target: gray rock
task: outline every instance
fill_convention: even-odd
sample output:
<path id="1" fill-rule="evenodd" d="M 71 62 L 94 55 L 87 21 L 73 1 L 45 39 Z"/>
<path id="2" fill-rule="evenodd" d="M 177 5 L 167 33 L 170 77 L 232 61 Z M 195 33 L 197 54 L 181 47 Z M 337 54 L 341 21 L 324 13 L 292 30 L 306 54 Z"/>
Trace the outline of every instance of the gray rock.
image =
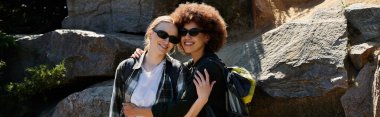
<path id="1" fill-rule="evenodd" d="M 24 66 L 24 68 L 17 70 L 21 72 L 27 67 L 31 65 L 44 64 L 54 65 L 62 61 L 65 61 L 65 66 L 68 72 L 66 75 L 67 77 L 98 76 L 113 76 L 115 69 L 120 61 L 129 57 L 134 51 L 136 47 L 141 47 L 143 44 L 143 36 L 139 36 L 122 34 L 104 34 L 80 30 L 55 30 L 34 39 L 28 38 L 23 38 L 17 41 L 22 47 L 18 58 L 23 62 L 15 64 L 18 66 Z"/>
<path id="2" fill-rule="evenodd" d="M 380 32 L 380 21 L 378 20 L 380 17 L 380 6 L 369 5 L 363 4 L 354 4 L 345 9 L 345 15 L 347 18 L 348 25 L 349 49 L 349 54 L 350 62 L 347 66 L 354 66 L 359 72 L 358 74 L 354 73 L 350 73 L 355 76 L 353 80 L 352 86 L 340 99 L 346 115 L 348 117 L 375 117 L 380 116 L 379 103 L 378 104 L 379 98 L 379 60 Z"/>
<path id="3" fill-rule="evenodd" d="M 369 43 L 364 43 L 357 45 L 355 45 L 350 48 L 349 55 L 351 61 L 355 68 L 355 69 L 359 70 L 367 63 L 368 59 L 373 52 L 376 46 L 380 46 L 380 43 L 376 43 L 368 42 Z"/>
<path id="4" fill-rule="evenodd" d="M 110 101 L 112 94 L 112 88 L 113 82 L 111 81 L 106 81 L 101 85 L 95 86 L 91 88 L 86 89 L 80 92 L 77 92 L 70 95 L 58 103 L 54 110 L 52 117 L 104 117 L 108 116 L 109 112 Z"/>
<path id="5" fill-rule="evenodd" d="M 349 25 L 348 29 L 350 38 L 350 44 L 354 45 L 369 41 L 380 41 L 380 6 L 378 5 L 355 4 L 354 4 L 345 9 L 345 13 L 344 14 L 346 17 Z"/>
<path id="6" fill-rule="evenodd" d="M 72 29 L 80 29 L 89 30 L 97 32 L 104 32 L 108 33 L 113 32 L 118 32 L 141 33 L 145 32 L 148 25 L 155 17 L 170 14 L 176 8 L 179 3 L 183 3 L 183 1 L 177 0 L 166 0 L 162 1 L 154 0 L 67 0 L 68 16 L 63 20 L 62 25 L 63 28 Z M 219 1 L 205 0 L 203 2 L 217 8 L 229 26 L 232 32 L 238 33 L 244 31 L 252 29 L 254 24 L 252 5 L 254 1 L 240 0 L 223 0 Z"/>
<path id="7" fill-rule="evenodd" d="M 342 105 L 344 109 L 346 117 L 374 117 L 373 114 L 373 99 L 374 97 L 372 95 L 374 76 L 374 71 L 376 70 L 376 66 L 372 63 L 367 63 L 361 70 L 358 75 L 356 79 L 356 86 L 353 87 L 347 90 L 347 91 L 341 98 Z"/>
<path id="8" fill-rule="evenodd" d="M 13 75 L 12 76 L 12 80 L 17 81 L 22 81 L 24 77 L 25 72 L 24 74 L 26 68 L 29 67 L 35 66 L 41 63 L 35 56 L 36 56 L 33 51 L 34 49 L 39 47 L 33 47 L 37 45 L 33 45 L 30 43 L 25 43 L 23 44 L 19 42 L 24 41 L 30 41 L 35 40 L 41 37 L 42 35 L 43 34 L 38 34 L 36 35 L 20 35 L 14 36 L 17 38 L 16 42 L 19 47 L 19 48 L 11 51 L 9 56 L 11 57 L 9 59 L 8 57 L 7 67 L 9 74 Z"/>
<path id="9" fill-rule="evenodd" d="M 99 32 L 124 32 L 139 33 L 144 32 L 151 21 L 154 18 L 161 15 L 167 15 L 176 7 L 176 3 L 178 3 L 178 0 L 167 0 L 163 1 L 149 0 L 67 0 L 68 16 L 63 20 L 62 25 L 63 28 L 74 29 L 81 29 L 94 31 Z"/>
<path id="10" fill-rule="evenodd" d="M 346 48 L 348 40 L 346 36 L 346 21 L 343 16 L 343 11 L 339 9 L 327 9 L 315 12 L 311 19 L 305 20 L 299 20 L 284 24 L 281 26 L 266 33 L 261 36 L 245 42 L 244 41 L 230 45 L 222 50 L 219 54 L 226 63 L 230 65 L 237 65 L 246 67 L 255 75 L 258 81 L 258 85 L 262 87 L 265 92 L 274 97 L 293 97 L 322 96 L 337 87 L 346 88 L 346 71 L 344 67 L 343 61 L 346 55 Z M 240 52 L 238 55 L 236 52 Z"/>
<path id="11" fill-rule="evenodd" d="M 379 117 L 380 115 L 380 65 L 379 67 L 380 63 L 380 50 L 378 50 L 377 53 L 375 53 L 377 56 L 375 60 L 376 60 L 376 64 L 378 65 L 376 68 L 376 70 L 374 74 L 373 84 L 372 89 L 372 96 L 370 97 L 373 97 L 374 116 L 377 117 Z"/>

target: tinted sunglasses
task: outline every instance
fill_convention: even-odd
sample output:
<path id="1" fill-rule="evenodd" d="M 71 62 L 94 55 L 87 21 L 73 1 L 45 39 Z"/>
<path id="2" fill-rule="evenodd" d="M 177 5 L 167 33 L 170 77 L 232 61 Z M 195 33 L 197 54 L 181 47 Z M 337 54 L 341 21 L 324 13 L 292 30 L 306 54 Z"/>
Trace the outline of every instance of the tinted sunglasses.
<path id="1" fill-rule="evenodd" d="M 194 36 L 193 37 L 198 35 L 199 33 L 204 32 L 202 29 L 197 28 L 193 28 L 189 30 L 188 30 L 184 28 L 180 28 L 179 30 L 179 34 L 182 36 L 186 36 L 188 32 L 190 36 Z"/>
<path id="2" fill-rule="evenodd" d="M 162 30 L 158 30 L 154 29 L 153 30 L 158 36 L 159 37 L 162 39 L 166 39 L 169 38 L 169 42 L 170 42 L 174 44 L 176 44 L 180 42 L 180 40 L 175 36 L 170 35 L 166 32 Z"/>

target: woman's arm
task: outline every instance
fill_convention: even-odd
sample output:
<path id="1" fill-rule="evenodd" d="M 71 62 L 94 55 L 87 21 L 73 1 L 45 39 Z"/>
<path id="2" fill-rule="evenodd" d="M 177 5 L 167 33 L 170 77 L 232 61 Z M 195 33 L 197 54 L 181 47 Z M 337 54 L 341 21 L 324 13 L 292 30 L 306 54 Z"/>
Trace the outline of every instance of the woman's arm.
<path id="1" fill-rule="evenodd" d="M 210 85 L 209 75 L 206 69 L 204 69 L 205 77 L 198 71 L 197 70 L 197 75 L 194 75 L 195 79 L 193 81 L 196 87 L 198 97 L 197 99 L 188 112 L 185 116 L 186 117 L 196 117 L 202 109 L 207 102 L 214 84 L 217 82 L 215 81 L 213 81 Z"/>
<path id="2" fill-rule="evenodd" d="M 210 84 L 209 75 L 206 69 L 204 70 L 205 76 L 202 75 L 201 72 L 197 71 L 197 75 L 194 75 L 195 79 L 193 81 L 194 85 L 195 84 L 198 96 L 197 100 L 194 103 L 186 114 L 185 117 L 196 117 L 202 109 L 207 102 L 211 92 L 213 85 L 217 82 L 215 81 L 214 81 L 211 83 Z M 153 116 L 153 114 L 151 110 L 151 108 L 140 108 L 130 103 L 126 103 L 128 104 L 123 104 L 124 108 L 123 109 L 125 115 L 132 116 L 144 116 L 149 117 Z"/>
<path id="3" fill-rule="evenodd" d="M 122 61 L 118 66 L 116 70 L 115 75 L 113 87 L 112 95 L 110 103 L 109 117 L 118 117 L 122 115 L 121 110 L 122 106 L 121 105 L 122 101 L 121 96 L 122 98 L 122 90 L 124 87 L 124 85 L 122 81 L 123 73 L 121 73 L 125 67 L 124 65 L 128 62 L 126 61 Z"/>
<path id="4" fill-rule="evenodd" d="M 131 103 L 123 103 L 123 111 L 126 116 L 136 117 L 137 116 L 149 117 L 153 117 L 153 113 L 152 113 L 150 108 L 140 108 L 135 105 Z"/>

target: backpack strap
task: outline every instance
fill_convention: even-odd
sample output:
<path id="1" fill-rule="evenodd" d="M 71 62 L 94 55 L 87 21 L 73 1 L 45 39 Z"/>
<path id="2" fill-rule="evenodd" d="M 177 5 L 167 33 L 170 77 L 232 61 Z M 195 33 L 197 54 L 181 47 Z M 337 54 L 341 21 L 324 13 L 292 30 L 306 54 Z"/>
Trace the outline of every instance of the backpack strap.
<path id="1" fill-rule="evenodd" d="M 228 69 L 226 68 L 225 64 L 221 62 L 221 60 L 217 58 L 209 57 L 208 59 L 213 62 L 217 64 L 223 71 L 223 76 L 227 76 L 226 73 L 228 73 Z"/>
<path id="2" fill-rule="evenodd" d="M 220 63 L 220 60 L 216 58 L 210 58 L 212 57 L 208 58 L 209 60 L 217 64 L 223 71 L 223 76 L 226 76 L 226 72 L 228 74 L 226 78 L 226 82 L 228 86 L 230 79 L 229 81 L 230 73 L 229 74 L 228 70 L 225 65 L 225 63 L 224 65 L 221 61 Z M 228 98 L 229 97 L 228 94 L 229 96 L 228 92 L 228 88 L 227 86 L 227 91 L 225 97 L 226 101 L 226 105 L 225 108 L 228 112 L 230 110 L 229 107 L 230 104 Z"/>
<path id="3" fill-rule="evenodd" d="M 231 69 L 227 67 L 219 60 L 215 60 L 215 58 L 209 58 L 209 60 L 214 62 L 221 67 L 224 71 L 223 75 L 225 76 L 227 85 L 227 91 L 225 96 L 226 100 L 226 105 L 225 107 L 227 111 L 228 117 L 242 116 L 243 117 L 248 116 L 248 111 L 247 109 L 241 100 L 232 93 L 237 91 L 232 89 L 235 89 L 233 84 L 234 81 L 232 81 L 231 77 L 233 74 L 234 73 L 230 72 Z"/>

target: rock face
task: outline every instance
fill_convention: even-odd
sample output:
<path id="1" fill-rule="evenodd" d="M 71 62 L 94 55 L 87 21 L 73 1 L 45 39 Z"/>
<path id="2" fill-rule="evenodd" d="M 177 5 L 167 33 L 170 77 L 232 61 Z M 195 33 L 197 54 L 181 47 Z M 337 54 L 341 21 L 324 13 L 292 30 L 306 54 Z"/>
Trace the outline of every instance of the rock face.
<path id="1" fill-rule="evenodd" d="M 108 116 L 109 112 L 110 101 L 112 93 L 112 90 L 113 80 L 110 80 L 93 87 L 83 90 L 83 91 L 72 94 L 58 103 L 52 115 L 52 117 L 104 117 Z"/>
<path id="2" fill-rule="evenodd" d="M 155 0 L 151 1 L 147 0 L 94 0 L 67 0 L 68 16 L 63 20 L 62 25 L 63 28 L 74 29 L 81 29 L 99 32 L 119 32 L 140 33 L 144 32 L 152 19 L 158 16 L 170 14 L 177 6 L 179 4 L 187 1 L 175 0 L 171 0 L 159 1 Z M 229 26 L 231 33 L 241 33 L 248 30 L 255 29 L 262 29 L 268 27 L 281 25 L 292 18 L 291 14 L 296 14 L 303 10 L 305 5 L 310 6 L 315 6 L 323 1 L 303 0 L 291 0 L 283 1 L 275 0 L 277 1 L 269 0 L 221 0 L 217 1 L 209 0 L 203 0 L 201 1 L 217 8 Z"/>
<path id="3" fill-rule="evenodd" d="M 250 117 L 344 117 L 344 110 L 340 102 L 340 98 L 344 93 L 346 89 L 337 89 L 332 91 L 328 93 L 323 96 L 305 97 L 299 98 L 279 98 L 273 97 L 264 92 L 261 87 L 257 87 L 254 95 L 253 102 L 250 106 Z"/>
<path id="4" fill-rule="evenodd" d="M 45 34 L 35 39 L 28 40 L 30 39 L 23 38 L 18 41 L 22 48 L 21 55 L 26 55 L 18 57 L 25 63 L 14 63 L 18 66 L 24 66 L 33 65 L 33 63 L 42 63 L 54 65 L 64 60 L 68 73 L 66 75 L 70 77 L 104 76 L 113 76 L 114 70 L 122 59 L 129 57 L 136 47 L 141 47 L 143 44 L 143 36 L 137 36 L 121 34 L 102 34 L 89 31 L 75 30 L 56 30 Z"/>
<path id="5" fill-rule="evenodd" d="M 97 32 L 107 32 L 105 33 L 116 32 L 141 33 L 145 32 L 147 27 L 152 20 L 156 17 L 163 15 L 167 15 L 171 13 L 176 8 L 178 4 L 183 3 L 185 1 L 175 0 L 167 0 L 163 1 L 151 0 L 91 0 L 67 0 L 68 15 L 62 23 L 62 28 L 73 29 L 80 29 L 89 30 Z M 202 1 L 207 4 L 211 5 L 217 8 L 225 19 L 229 26 L 235 30 L 249 30 L 253 26 L 252 9 L 252 0 L 224 0 L 220 1 L 206 0 Z M 230 7 L 224 7 L 226 6 L 232 6 Z"/>
<path id="6" fill-rule="evenodd" d="M 378 66 L 376 67 L 376 71 L 375 71 L 373 84 L 372 89 L 373 107 L 374 111 L 373 109 L 373 114 L 375 117 L 379 117 L 380 115 L 380 65 L 379 67 L 380 61 L 380 51 L 375 52 L 375 56 L 376 54 L 377 56 L 375 60 L 376 60 Z"/>
<path id="7" fill-rule="evenodd" d="M 175 7 L 179 0 L 167 0 L 163 1 L 151 0 L 67 0 L 68 13 L 68 17 L 66 17 L 62 23 L 62 27 L 72 29 L 82 29 L 94 31 L 99 32 L 123 32 L 140 33 L 145 31 L 152 19 L 158 16 L 163 15 L 169 14 Z"/>
<path id="8" fill-rule="evenodd" d="M 347 17 L 348 21 L 347 21 L 350 27 L 349 28 L 350 34 L 349 32 L 350 39 L 350 43 L 354 45 L 359 44 L 365 42 L 373 41 L 380 42 L 379 38 L 380 34 L 380 20 L 377 19 L 380 19 L 379 5 L 371 5 L 359 4 L 355 4 L 346 8 L 345 16 Z"/>
<path id="9" fill-rule="evenodd" d="M 380 23 L 378 20 L 380 17 L 380 6 L 375 6 L 360 4 L 355 4 L 346 8 L 345 15 L 347 18 L 349 34 L 349 38 L 351 47 L 349 51 L 349 61 L 347 66 L 353 66 L 348 69 L 354 69 L 354 74 L 349 74 L 352 79 L 351 87 L 347 91 L 341 98 L 342 105 L 344 109 L 346 116 L 351 117 L 365 116 L 368 117 L 376 117 L 380 116 L 379 99 L 379 85 L 380 87 L 379 80 L 380 76 L 379 75 L 380 40 Z"/>
<path id="10" fill-rule="evenodd" d="M 256 117 L 279 116 L 287 115 L 292 116 L 344 116 L 344 111 L 340 102 L 340 98 L 344 93 L 348 87 L 347 82 L 347 71 L 344 66 L 344 61 L 347 55 L 347 44 L 348 44 L 346 19 L 343 14 L 343 10 L 339 8 L 332 8 L 328 9 L 319 9 L 306 19 L 295 20 L 284 24 L 258 37 L 245 41 L 229 44 L 218 53 L 225 62 L 229 65 L 235 65 L 242 66 L 250 70 L 256 77 L 258 82 L 257 92 L 253 100 L 251 115 Z M 238 56 L 235 52 L 241 52 Z"/>
<path id="11" fill-rule="evenodd" d="M 242 42 L 243 46 L 234 46 L 234 49 L 228 47 L 222 50 L 221 53 L 231 53 L 237 49 L 243 52 L 241 56 L 227 56 L 223 58 L 229 64 L 243 66 L 251 70 L 256 76 L 259 82 L 258 84 L 262 87 L 265 92 L 274 97 L 296 97 L 317 96 L 321 96 L 337 87 L 346 87 L 344 80 L 346 79 L 346 73 L 343 62 L 346 54 L 347 37 L 345 36 L 346 30 L 346 23 L 341 10 L 333 9 L 328 10 L 321 10 L 315 13 L 313 19 L 307 20 L 302 20 L 286 23 L 279 27 L 264 34 L 260 37 L 246 43 Z"/>
<path id="12" fill-rule="evenodd" d="M 253 11 L 254 23 L 255 29 L 259 29 L 263 27 L 272 26 L 279 26 L 282 24 L 292 20 L 300 15 L 304 14 L 309 11 L 306 7 L 313 7 L 323 2 L 322 0 L 254 0 L 253 3 Z"/>
<path id="13" fill-rule="evenodd" d="M 343 106 L 345 110 L 345 114 L 349 117 L 357 117 L 359 116 L 374 117 L 373 109 L 373 100 L 372 93 L 374 77 L 374 71 L 376 70 L 376 66 L 372 63 L 367 63 L 361 70 L 356 78 L 356 85 L 358 85 L 351 88 L 341 97 L 341 101 Z"/>

